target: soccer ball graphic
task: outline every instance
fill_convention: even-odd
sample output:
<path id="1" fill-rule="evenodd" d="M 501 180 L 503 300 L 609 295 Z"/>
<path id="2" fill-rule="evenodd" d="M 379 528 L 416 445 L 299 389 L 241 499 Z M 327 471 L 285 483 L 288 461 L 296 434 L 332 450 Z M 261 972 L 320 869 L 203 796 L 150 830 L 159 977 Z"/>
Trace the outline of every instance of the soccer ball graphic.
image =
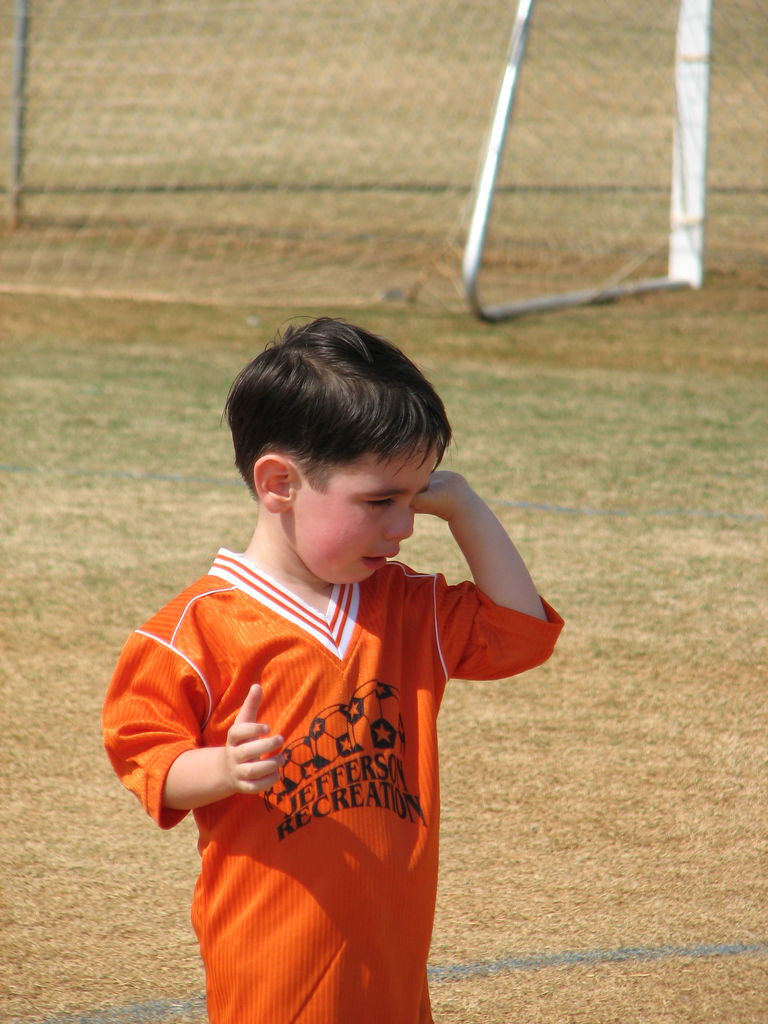
<path id="1" fill-rule="evenodd" d="M 277 800 L 292 792 L 317 773 L 331 766 L 338 761 L 366 751 L 372 752 L 384 751 L 401 755 L 405 747 L 405 736 L 400 707 L 399 691 L 394 687 L 374 679 L 362 685 L 347 704 L 337 704 L 326 707 L 312 719 L 307 734 L 288 745 L 283 751 L 286 758 L 281 782 L 272 789 L 272 797 Z"/>

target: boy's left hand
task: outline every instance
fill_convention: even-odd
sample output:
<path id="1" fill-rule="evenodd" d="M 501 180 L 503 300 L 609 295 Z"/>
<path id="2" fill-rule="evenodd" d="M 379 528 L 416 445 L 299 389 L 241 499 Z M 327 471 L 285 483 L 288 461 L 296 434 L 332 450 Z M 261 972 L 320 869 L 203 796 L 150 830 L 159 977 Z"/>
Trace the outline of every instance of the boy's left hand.
<path id="1" fill-rule="evenodd" d="M 447 521 L 452 520 L 460 510 L 469 506 L 479 498 L 461 474 L 446 470 L 437 470 L 431 475 L 427 488 L 418 494 L 413 503 L 413 508 L 416 513 L 431 514 Z"/>
<path id="2" fill-rule="evenodd" d="M 526 566 L 503 526 L 485 502 L 472 488 L 462 475 L 451 471 L 440 470 L 433 473 L 425 490 L 417 494 L 412 504 L 413 512 L 431 514 L 446 521 L 467 562 L 476 585 L 496 604 L 519 611 L 540 619 L 546 619 L 546 614 Z"/>

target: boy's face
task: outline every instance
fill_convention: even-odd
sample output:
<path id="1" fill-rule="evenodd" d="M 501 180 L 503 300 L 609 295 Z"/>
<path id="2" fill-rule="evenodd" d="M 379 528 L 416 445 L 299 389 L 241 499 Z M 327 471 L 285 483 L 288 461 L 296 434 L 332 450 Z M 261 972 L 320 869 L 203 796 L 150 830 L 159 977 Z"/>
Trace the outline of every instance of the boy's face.
<path id="1" fill-rule="evenodd" d="M 320 488 L 311 484 L 303 473 L 293 501 L 291 521 L 287 533 L 292 552 L 308 575 L 307 581 L 327 584 L 361 582 L 398 554 L 400 543 L 412 534 L 414 518 L 412 504 L 417 494 L 427 488 L 434 464 L 434 452 L 410 457 L 381 460 L 373 456 L 363 456 L 352 463 L 331 469 Z"/>

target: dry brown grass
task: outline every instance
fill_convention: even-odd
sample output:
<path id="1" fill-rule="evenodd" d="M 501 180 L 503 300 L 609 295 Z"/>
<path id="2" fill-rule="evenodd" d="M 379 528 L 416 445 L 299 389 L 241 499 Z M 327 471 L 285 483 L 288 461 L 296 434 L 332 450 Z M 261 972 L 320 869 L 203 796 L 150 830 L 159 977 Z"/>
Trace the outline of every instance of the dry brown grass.
<path id="1" fill-rule="evenodd" d="M 543 591 L 568 620 L 558 652 L 547 666 L 507 683 L 453 683 L 440 719 L 444 791 L 442 878 L 431 962 L 436 966 L 502 962 L 547 953 L 712 948 L 766 943 L 766 291 L 747 278 L 714 280 L 705 291 L 630 302 L 490 329 L 468 318 L 376 307 L 347 313 L 401 341 L 427 369 L 446 397 L 459 439 L 452 460 L 495 502 Z M 147 820 L 113 777 L 100 748 L 101 698 L 124 636 L 206 566 L 219 544 L 240 545 L 248 535 L 253 508 L 237 486 L 219 416 L 226 387 L 241 363 L 269 336 L 287 309 L 222 309 L 1 297 L 3 431 L 0 443 L 5 608 L 2 616 L 4 830 L 0 1019 L 28 1024 L 66 1016 L 136 1024 L 164 1007 L 173 1023 L 201 1018 L 149 1000 L 188 1002 L 204 988 L 187 912 L 196 869 L 195 837 L 188 823 L 165 835 Z M 436 1018 L 445 1024 L 762 1024 L 768 1014 L 763 953 L 598 961 L 447 979 L 432 986 Z M 463 571 L 439 524 L 423 523 L 406 557 L 423 567 Z M 139 1006 L 134 1015 L 107 1017 L 109 1007 Z"/>

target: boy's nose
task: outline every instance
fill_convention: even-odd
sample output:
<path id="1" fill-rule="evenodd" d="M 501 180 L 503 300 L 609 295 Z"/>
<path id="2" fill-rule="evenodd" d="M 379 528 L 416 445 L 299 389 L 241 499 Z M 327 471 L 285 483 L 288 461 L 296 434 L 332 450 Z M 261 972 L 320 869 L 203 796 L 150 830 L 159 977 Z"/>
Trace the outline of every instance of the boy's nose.
<path id="1" fill-rule="evenodd" d="M 386 533 L 387 539 L 401 541 L 406 539 L 412 535 L 414 527 L 414 512 L 410 510 L 397 514 L 388 525 Z"/>

